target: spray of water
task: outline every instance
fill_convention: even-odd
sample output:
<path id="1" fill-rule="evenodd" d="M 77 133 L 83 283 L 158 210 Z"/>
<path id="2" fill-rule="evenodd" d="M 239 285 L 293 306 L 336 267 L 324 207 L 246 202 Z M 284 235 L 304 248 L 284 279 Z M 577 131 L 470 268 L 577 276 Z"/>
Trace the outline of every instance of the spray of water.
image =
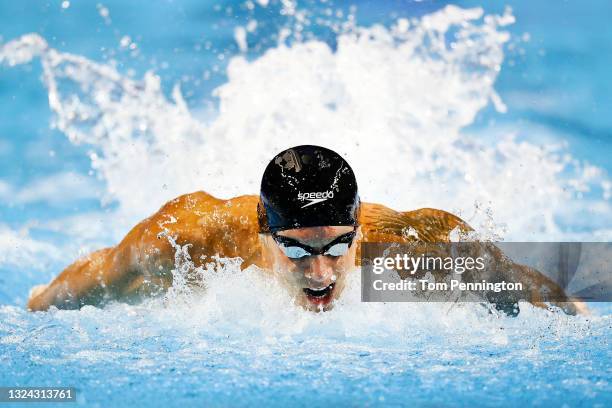
<path id="1" fill-rule="evenodd" d="M 493 87 L 503 61 L 503 47 L 509 37 L 502 27 L 513 22 L 512 14 L 485 17 L 480 9 L 466 10 L 451 6 L 417 20 L 399 20 L 394 26 L 352 27 L 338 35 L 336 51 L 321 41 L 311 40 L 286 45 L 282 43 L 250 62 L 240 56 L 232 58 L 227 71 L 228 81 L 215 91 L 219 106 L 212 120 L 204 121 L 189 112 L 177 86 L 170 101 L 161 93 L 159 77 L 149 72 L 140 82 L 126 77 L 111 66 L 49 48 L 43 38 L 33 33 L 7 43 L 0 50 L 0 61 L 8 65 L 22 64 L 36 57 L 41 59 L 55 125 L 75 143 L 85 143 L 92 147 L 91 164 L 106 183 L 106 200 L 119 203 L 119 211 L 130 223 L 156 210 L 163 201 L 186 192 L 203 189 L 224 197 L 257 191 L 259 176 L 271 154 L 287 146 L 303 143 L 323 144 L 343 153 L 355 168 L 364 200 L 381 202 L 401 210 L 429 206 L 452 210 L 469 219 L 476 227 L 499 229 L 503 224 L 506 237 L 517 239 L 555 239 L 579 237 L 571 232 L 581 227 L 579 213 L 587 207 L 604 222 L 590 237 L 610 237 L 610 203 L 604 188 L 610 182 L 600 169 L 579 162 L 558 146 L 540 146 L 515 140 L 512 134 L 501 136 L 495 145 L 481 143 L 476 136 L 460 132 L 491 100 L 500 112 L 506 109 Z M 603 191 L 599 199 L 581 199 L 583 193 Z M 488 211 L 494 214 L 495 223 L 491 224 Z"/>
<path id="2" fill-rule="evenodd" d="M 512 15 L 487 16 L 481 11 L 448 7 L 419 19 L 397 21 L 392 27 L 357 27 L 350 18 L 339 27 L 335 49 L 299 31 L 307 17 L 291 0 L 282 0 L 283 12 L 294 17 L 294 33 L 280 32 L 280 42 L 252 61 L 237 55 L 229 63 L 226 83 L 214 92 L 219 104 L 203 118 L 189 111 L 177 86 L 167 98 L 154 72 L 134 81 L 110 65 L 52 49 L 41 36 L 30 34 L 0 46 L 0 63 L 13 66 L 40 59 L 56 126 L 72 141 L 90 147 L 92 167 L 106 186 L 105 199 L 114 209 L 103 224 L 119 239 L 135 223 L 178 194 L 201 189 L 223 197 L 257 192 L 259 177 L 272 154 L 293 144 L 312 143 L 324 145 L 344 154 L 357 173 L 362 198 L 406 210 L 428 205 L 457 212 L 477 228 L 481 239 L 579 239 L 585 207 L 600 221 L 589 228 L 589 238 L 611 238 L 610 182 L 600 170 L 580 163 L 560 147 L 542 147 L 513 138 L 511 132 L 485 144 L 477 135 L 462 131 L 489 102 L 502 112 L 506 109 L 494 89 L 508 39 L 503 27 L 512 22 Z M 311 313 L 297 307 L 285 289 L 253 265 L 240 272 L 240 259 L 214 259 L 199 269 L 192 263 L 189 244 L 179 246 L 175 236 L 164 234 L 175 249 L 174 286 L 163 296 L 132 305 L 117 303 L 101 308 L 86 306 L 77 311 L 51 309 L 48 313 L 29 313 L 21 306 L 0 306 L 0 383 L 78 386 L 83 404 L 96 405 L 201 405 L 205 396 L 212 405 L 311 404 L 378 405 L 468 405 L 579 405 L 611 393 L 605 376 L 611 317 L 609 310 L 591 317 L 572 317 L 522 304 L 520 316 L 510 319 L 478 303 L 361 303 L 359 271 L 350 274 L 344 294 L 331 312 Z M 73 260 L 63 248 L 32 243 L 14 231 L 0 227 L 0 261 L 36 267 L 28 258 Z M 96 235 L 86 216 L 74 218 L 70 240 L 79 245 L 85 232 Z M 0 285 L 0 303 L 15 293 L 15 273 Z M 250 44 L 248 26 L 236 36 L 242 50 Z M 31 276 L 24 288 L 47 280 Z M 108 10 L 98 7 L 103 18 L 110 19 Z M 11 254 L 16 243 L 22 250 Z"/>
<path id="3" fill-rule="evenodd" d="M 510 36 L 502 28 L 514 21 L 510 12 L 500 16 L 484 15 L 481 9 L 463 9 L 450 6 L 417 20 L 399 20 L 392 27 L 374 26 L 366 28 L 349 25 L 338 35 L 336 50 L 315 39 L 279 43 L 251 62 L 240 56 L 233 57 L 227 68 L 228 81 L 213 92 L 219 103 L 211 120 L 197 117 L 189 111 L 177 86 L 169 99 L 161 91 L 160 78 L 150 71 L 142 80 L 130 79 L 111 66 L 50 48 L 38 34 L 27 34 L 0 47 L 0 63 L 16 65 L 40 58 L 55 125 L 73 142 L 90 145 L 92 167 L 106 184 L 106 202 L 117 203 L 115 230 L 119 237 L 130 225 L 157 209 L 162 202 L 183 193 L 203 189 L 222 197 L 257 192 L 260 174 L 274 152 L 296 144 L 322 144 L 344 154 L 356 171 L 363 200 L 383 203 L 402 211 L 426 206 L 452 210 L 465 218 L 486 237 L 522 239 L 573 239 L 581 237 L 571 231 L 582 226 L 578 215 L 585 205 L 604 220 L 600 228 L 590 232 L 592 237 L 610 238 L 610 197 L 581 198 L 581 194 L 610 184 L 602 170 L 578 162 L 559 146 L 543 147 L 517 140 L 510 133 L 493 144 L 482 143 L 477 136 L 461 132 L 489 102 L 502 113 L 506 108 L 493 87 L 504 58 L 503 48 Z M 406 333 L 414 327 L 415 314 L 405 310 L 413 308 L 437 310 L 440 320 L 419 319 L 426 329 L 439 330 L 452 322 L 476 319 L 484 313 L 479 307 L 438 305 L 360 305 L 356 283 L 331 315 L 307 315 L 293 307 L 290 298 L 258 272 L 240 274 L 236 262 L 197 271 L 205 283 L 207 296 L 189 302 L 189 314 L 179 306 L 159 315 L 181 314 L 181 324 L 208 322 L 207 330 L 223 331 L 229 322 L 263 331 L 302 332 L 312 325 L 331 328 L 344 327 L 343 335 L 370 332 L 378 323 L 382 332 Z M 195 269 L 190 265 L 189 248 L 176 246 L 175 286 L 166 299 L 185 292 L 187 276 Z M 194 313 L 193 302 L 203 303 Z"/>

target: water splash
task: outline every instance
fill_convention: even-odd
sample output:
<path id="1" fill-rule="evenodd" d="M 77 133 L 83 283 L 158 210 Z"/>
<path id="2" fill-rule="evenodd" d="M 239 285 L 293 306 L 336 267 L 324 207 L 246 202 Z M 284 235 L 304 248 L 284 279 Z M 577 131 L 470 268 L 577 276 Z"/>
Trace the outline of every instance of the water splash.
<path id="1" fill-rule="evenodd" d="M 196 117 L 189 112 L 177 86 L 170 101 L 162 94 L 159 77 L 149 72 L 140 82 L 123 76 L 113 67 L 49 48 L 41 37 L 31 34 L 3 45 L 0 60 L 12 65 L 41 57 L 55 125 L 74 142 L 92 146 L 91 164 L 107 185 L 106 201 L 117 201 L 123 216 L 131 223 L 156 210 L 163 201 L 182 193 L 202 189 L 224 197 L 257 192 L 260 175 L 272 153 L 295 144 L 308 143 L 323 144 L 344 154 L 357 172 L 363 200 L 381 202 L 402 210 L 426 206 L 448 209 L 466 217 L 473 213 L 474 203 L 486 203 L 497 223 L 507 226 L 506 236 L 513 239 L 572 239 L 583 226 L 579 213 L 586 207 L 603 220 L 590 237 L 610 238 L 610 198 L 604 196 L 609 180 L 601 170 L 572 158 L 562 145 L 542 147 L 516 139 L 510 132 L 492 145 L 481 142 L 477 136 L 461 133 L 461 129 L 473 122 L 477 113 L 491 101 L 502 112 L 505 108 L 493 86 L 503 61 L 503 47 L 510 37 L 502 28 L 514 20 L 509 12 L 501 16 L 483 15 L 482 10 L 450 6 L 417 20 L 400 20 L 393 26 L 352 27 L 338 35 L 336 51 L 316 39 L 279 45 L 250 62 L 240 56 L 231 59 L 227 71 L 228 81 L 213 92 L 219 105 L 211 120 Z M 477 227 L 491 215 L 478 211 L 474 223 Z M 590 191 L 597 197 L 583 198 Z"/>
<path id="2" fill-rule="evenodd" d="M 608 175 L 571 157 L 564 146 L 538 146 L 515 138 L 511 129 L 492 143 L 483 143 L 478 135 L 461 132 L 489 102 L 502 112 L 506 109 L 494 88 L 509 37 L 503 27 L 512 22 L 512 15 L 488 16 L 479 9 L 466 10 L 450 6 L 419 19 L 399 20 L 392 27 L 343 25 L 333 49 L 323 42 L 294 35 L 251 61 L 239 56 L 230 59 L 227 82 L 214 92 L 218 102 L 215 111 L 199 116 L 189 111 L 177 86 L 168 98 L 161 90 L 159 77 L 150 72 L 141 80 L 132 80 L 108 63 L 100 63 L 50 48 L 41 36 L 30 34 L 0 46 L 0 63 L 13 66 L 41 59 L 55 126 L 73 142 L 90 146 L 92 166 L 106 184 L 106 202 L 118 203 L 114 219 L 105 225 L 118 235 L 176 195 L 202 188 L 222 197 L 257 192 L 261 172 L 273 153 L 294 144 L 319 143 L 345 154 L 358 176 L 362 198 L 405 210 L 426 206 L 452 210 L 466 218 L 484 238 L 549 239 L 578 238 L 585 207 L 602 221 L 587 234 L 609 240 L 612 234 Z M 177 246 L 174 237 L 166 236 L 176 247 L 175 284 L 166 297 L 148 300 L 139 305 L 112 304 L 103 309 L 86 306 L 80 310 L 30 314 L 19 307 L 0 306 L 0 359 L 9 363 L 0 374 L 0 382 L 43 380 L 56 385 L 58 378 L 80 387 L 95 404 L 101 378 L 106 378 L 105 405 L 125 405 L 125 394 L 151 405 L 176 404 L 188 395 L 211 395 L 219 384 L 238 384 L 242 404 L 261 404 L 253 395 L 286 404 L 321 398 L 319 406 L 343 395 L 363 395 L 362 404 L 379 405 L 385 395 L 391 405 L 405 404 L 406 390 L 416 385 L 420 393 L 411 396 L 413 405 L 450 402 L 469 406 L 487 402 L 520 405 L 515 376 L 530 377 L 530 392 L 546 406 L 610 393 L 607 379 L 585 376 L 606 370 L 610 319 L 609 309 L 591 318 L 571 317 L 521 304 L 521 314 L 512 320 L 478 304 L 361 304 L 358 274 L 350 276 L 345 294 L 331 313 L 309 313 L 295 306 L 286 292 L 254 266 L 241 272 L 239 262 L 195 269 L 187 246 Z M 502 389 L 504 400 L 471 400 L 465 389 L 483 389 Z M 205 288 L 207 296 L 194 296 L 187 281 L 195 276 Z M 569 397 L 556 397 L 550 386 L 556 379 L 558 387 L 571 386 Z M 236 403 L 235 391 L 211 402 L 211 406 Z M 283 2 L 285 12 L 300 18 L 294 2 Z"/>

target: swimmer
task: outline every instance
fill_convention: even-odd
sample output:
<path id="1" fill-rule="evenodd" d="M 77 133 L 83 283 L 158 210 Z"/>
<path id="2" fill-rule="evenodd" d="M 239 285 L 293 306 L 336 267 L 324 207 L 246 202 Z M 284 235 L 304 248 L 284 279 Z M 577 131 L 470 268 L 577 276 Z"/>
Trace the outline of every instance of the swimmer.
<path id="1" fill-rule="evenodd" d="M 473 230 L 459 218 L 445 211 L 427 208 L 400 213 L 381 205 L 360 201 L 355 175 L 349 165 L 340 155 L 324 147 L 304 145 L 288 149 L 275 156 L 264 171 L 259 196 L 245 195 L 223 200 L 201 191 L 181 196 L 165 204 L 158 212 L 136 225 L 117 246 L 98 250 L 70 265 L 48 285 L 40 285 L 32 289 L 27 306 L 30 311 L 41 311 L 53 306 L 62 309 L 74 309 L 86 305 L 100 305 L 112 300 L 129 302 L 163 293 L 172 285 L 176 248 L 187 245 L 190 257 L 195 267 L 204 265 L 216 257 L 242 258 L 242 269 L 254 264 L 281 284 L 301 307 L 314 311 L 328 311 L 343 293 L 347 276 L 359 265 L 360 242 L 407 243 L 417 239 L 423 242 L 450 242 L 451 231 L 466 233 Z M 518 300 L 525 300 L 539 307 L 549 307 L 538 289 L 544 287 L 563 302 L 551 302 L 570 314 L 586 313 L 587 309 L 582 302 L 566 297 L 562 289 L 546 276 L 527 266 L 512 264 L 501 277 L 523 282 L 528 289 L 520 293 L 520 298 L 494 301 L 498 308 L 515 315 Z M 491 244 L 492 257 L 499 258 L 503 254 Z"/>

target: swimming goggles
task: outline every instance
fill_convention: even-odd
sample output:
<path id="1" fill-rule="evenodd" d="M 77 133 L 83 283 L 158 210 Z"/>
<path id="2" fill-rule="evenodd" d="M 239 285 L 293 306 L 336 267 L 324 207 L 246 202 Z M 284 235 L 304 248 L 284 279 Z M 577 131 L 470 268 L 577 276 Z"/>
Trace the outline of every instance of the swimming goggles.
<path id="1" fill-rule="evenodd" d="M 291 259 L 298 259 L 309 256 L 320 255 L 335 257 L 341 256 L 347 253 L 354 240 L 356 234 L 357 226 L 354 230 L 345 234 L 341 235 L 329 243 L 322 247 L 317 249 L 304 244 L 294 239 L 272 233 L 273 238 L 287 257 Z"/>

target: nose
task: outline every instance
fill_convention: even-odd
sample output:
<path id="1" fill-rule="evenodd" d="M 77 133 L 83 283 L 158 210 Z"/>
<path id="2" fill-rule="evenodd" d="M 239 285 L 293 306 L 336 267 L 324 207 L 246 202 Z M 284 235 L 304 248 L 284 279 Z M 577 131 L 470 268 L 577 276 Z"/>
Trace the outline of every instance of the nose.
<path id="1" fill-rule="evenodd" d="M 313 257 L 305 274 L 306 279 L 313 285 L 322 286 L 326 286 L 330 285 L 333 281 L 334 269 L 330 262 L 326 258 L 325 256 L 319 255 L 314 257 Z"/>

